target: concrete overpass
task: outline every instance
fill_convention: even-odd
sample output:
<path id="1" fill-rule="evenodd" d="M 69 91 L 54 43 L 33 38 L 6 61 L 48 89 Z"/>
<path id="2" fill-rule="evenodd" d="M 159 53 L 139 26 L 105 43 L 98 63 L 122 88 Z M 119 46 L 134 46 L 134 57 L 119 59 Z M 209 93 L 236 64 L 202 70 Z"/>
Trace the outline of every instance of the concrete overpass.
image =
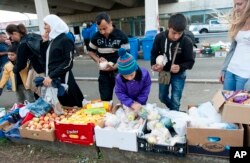
<path id="1" fill-rule="evenodd" d="M 186 17 L 190 20 L 192 15 L 204 15 L 203 18 L 210 14 L 210 12 L 204 12 L 207 10 L 228 8 L 232 7 L 232 1 L 224 0 L 217 1 L 205 0 L 194 1 L 180 0 L 0 0 L 0 10 L 5 10 L 29 13 L 37 13 L 39 22 L 40 31 L 43 31 L 43 22 L 41 21 L 47 14 L 51 13 L 59 15 L 73 30 L 82 28 L 82 23 L 94 20 L 98 12 L 105 11 L 109 13 L 115 25 L 129 35 L 142 36 L 146 30 L 159 29 L 159 26 L 167 26 L 169 16 L 173 13 L 180 12 L 184 13 Z M 79 32 L 75 32 L 75 34 L 79 34 Z"/>
<path id="2" fill-rule="evenodd" d="M 104 11 L 108 12 L 116 10 L 119 12 L 118 17 L 112 17 L 117 14 L 111 14 L 112 19 L 118 19 L 124 17 L 138 16 L 138 15 L 145 15 L 146 19 L 146 25 L 145 30 L 157 30 L 159 27 L 159 19 L 158 4 L 165 4 L 169 3 L 178 2 L 178 0 L 10 0 L 12 1 L 6 0 L 0 0 L 0 10 L 4 10 L 15 11 L 25 13 L 37 13 L 38 17 L 38 20 L 41 20 L 48 14 L 55 14 L 61 17 L 65 20 L 67 24 L 76 25 L 77 22 L 79 27 L 79 22 L 95 20 L 96 12 Z M 130 9 L 143 8 L 145 7 L 145 12 L 141 13 L 142 9 L 140 9 L 140 12 L 130 12 Z M 42 33 L 43 31 L 43 22 L 39 21 L 39 28 Z M 131 13 L 128 15 L 126 14 Z"/>
<path id="3" fill-rule="evenodd" d="M 144 0 L 47 0 L 50 13 L 52 13 L 61 16 L 80 14 L 89 13 L 93 12 L 108 11 L 120 9 L 125 9 L 137 7 L 141 7 L 145 6 L 145 4 Z M 36 13 L 35 3 L 34 0 L 1 0 L 0 3 L 0 10 L 4 10 L 20 12 L 31 13 Z M 178 2 L 178 0 L 159 0 L 159 4 L 164 4 L 169 3 Z"/>

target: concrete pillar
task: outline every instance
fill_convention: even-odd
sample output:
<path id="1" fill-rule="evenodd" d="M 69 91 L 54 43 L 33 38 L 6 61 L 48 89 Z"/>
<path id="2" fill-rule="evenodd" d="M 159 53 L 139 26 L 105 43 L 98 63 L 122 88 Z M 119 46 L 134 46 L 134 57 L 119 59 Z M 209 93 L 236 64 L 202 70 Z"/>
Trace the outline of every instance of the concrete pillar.
<path id="1" fill-rule="evenodd" d="M 159 13 L 158 0 L 145 0 L 145 34 L 146 32 L 146 31 L 153 30 L 159 30 Z"/>
<path id="2" fill-rule="evenodd" d="M 48 6 L 48 4 L 47 0 L 34 0 L 36 9 L 36 11 L 38 19 L 39 29 L 41 34 L 45 33 L 44 32 L 44 25 L 43 18 L 49 14 L 50 14 Z"/>

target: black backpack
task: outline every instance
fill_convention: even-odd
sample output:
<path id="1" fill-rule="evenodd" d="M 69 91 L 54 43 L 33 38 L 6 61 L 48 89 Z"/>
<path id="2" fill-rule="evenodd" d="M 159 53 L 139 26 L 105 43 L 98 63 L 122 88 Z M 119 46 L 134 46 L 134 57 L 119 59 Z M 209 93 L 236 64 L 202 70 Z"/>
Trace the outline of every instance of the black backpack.
<path id="1" fill-rule="evenodd" d="M 26 38 L 26 43 L 32 52 L 40 59 L 42 59 L 40 49 L 40 43 L 42 40 L 42 39 L 41 35 L 33 33 L 29 34 L 28 34 Z"/>
<path id="2" fill-rule="evenodd" d="M 22 39 L 20 43 L 26 43 L 29 48 L 32 52 L 33 53 L 33 57 L 36 57 L 38 61 L 39 61 L 41 65 L 44 65 L 43 59 L 41 55 L 40 46 L 40 42 L 41 44 L 42 39 L 41 35 L 34 33 L 30 33 L 26 35 L 24 39 Z"/>
<path id="3" fill-rule="evenodd" d="M 22 39 L 20 43 L 26 43 L 29 48 L 31 51 L 32 52 L 31 56 L 33 59 L 34 57 L 36 61 L 38 61 L 40 66 L 37 65 L 32 65 L 37 72 L 42 72 L 43 70 L 41 70 L 40 65 L 42 68 L 45 66 L 45 62 L 41 54 L 40 47 L 40 46 L 42 39 L 41 35 L 34 33 L 30 33 L 26 35 L 24 39 Z"/>
<path id="4" fill-rule="evenodd" d="M 197 48 L 196 41 L 194 34 L 190 31 L 189 30 L 185 30 L 184 32 L 185 36 L 186 36 L 192 41 L 193 45 L 193 46 Z"/>

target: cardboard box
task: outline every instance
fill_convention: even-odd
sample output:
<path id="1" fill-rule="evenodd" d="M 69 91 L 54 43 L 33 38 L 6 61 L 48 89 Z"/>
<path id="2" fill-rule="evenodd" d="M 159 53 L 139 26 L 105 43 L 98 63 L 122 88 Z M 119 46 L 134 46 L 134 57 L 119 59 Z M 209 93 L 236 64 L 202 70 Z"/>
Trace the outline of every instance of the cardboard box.
<path id="1" fill-rule="evenodd" d="M 188 127 L 187 130 L 188 154 L 196 154 L 212 156 L 225 157 L 229 157 L 229 152 L 230 154 L 229 148 L 232 147 L 239 147 L 243 146 L 244 132 L 244 130 L 242 124 L 239 124 L 239 129 L 237 130 L 212 129 L 210 128 L 198 128 Z M 217 92 L 214 96 L 211 101 L 217 112 L 221 112 L 222 116 L 225 110 L 225 105 L 226 100 L 222 92 L 223 91 L 217 91 Z M 215 141 L 215 140 L 220 140 L 216 142 Z"/>
<path id="2" fill-rule="evenodd" d="M 239 104 L 235 103 L 225 103 L 223 109 L 222 116 L 222 120 L 226 122 L 237 123 L 250 124 L 250 105 Z"/>
<path id="3" fill-rule="evenodd" d="M 223 122 L 233 123 L 237 123 L 250 124 L 250 105 L 234 103 L 230 102 L 226 102 L 226 100 L 224 96 L 222 91 L 218 91 L 214 96 L 212 100 L 212 103 L 216 110 L 221 113 Z"/>
<path id="4" fill-rule="evenodd" d="M 119 148 L 120 150 L 124 150 L 136 152 L 138 151 L 137 136 L 137 132 L 127 131 L 119 131 L 113 128 L 102 128 L 98 126 L 95 127 L 95 132 L 96 144 L 98 147 L 115 148 Z M 142 129 L 145 124 L 145 121 L 144 123 L 138 130 L 138 131 L 142 131 Z"/>
<path id="5" fill-rule="evenodd" d="M 213 105 L 217 112 L 222 112 L 223 108 L 223 106 L 226 100 L 223 94 L 222 95 L 222 91 L 218 90 L 220 91 L 217 91 L 216 93 L 213 97 L 211 101 Z"/>
<path id="6" fill-rule="evenodd" d="M 220 51 L 215 51 L 215 57 L 226 57 L 227 53 L 227 51 L 218 50 Z"/>
<path id="7" fill-rule="evenodd" d="M 7 121 L 3 121 L 0 125 L 0 130 L 6 131 L 10 128 L 8 127 L 12 124 L 10 122 L 6 120 Z"/>
<path id="8" fill-rule="evenodd" d="M 86 124 L 88 125 L 72 124 L 66 124 L 55 122 L 55 132 L 56 136 L 59 141 L 68 143 L 84 145 L 93 145 L 94 143 L 94 124 L 90 123 Z"/>
<path id="9" fill-rule="evenodd" d="M 240 123 L 239 125 L 239 129 L 237 130 L 212 129 L 208 128 L 194 128 L 188 127 L 187 130 L 188 154 L 196 154 L 212 156 L 225 157 L 229 157 L 230 151 L 230 147 L 242 147 L 243 145 L 243 141 L 244 131 L 243 127 Z"/>
<path id="10" fill-rule="evenodd" d="M 5 138 L 6 137 L 5 134 L 7 132 L 15 125 L 11 123 L 6 120 L 7 121 L 3 121 L 0 125 L 0 138 Z"/>
<path id="11" fill-rule="evenodd" d="M 55 131 L 54 129 L 50 130 L 30 130 L 26 129 L 27 126 L 29 122 L 26 122 L 26 123 L 19 127 L 19 129 L 21 137 L 26 138 L 34 139 L 38 140 L 55 141 Z"/>

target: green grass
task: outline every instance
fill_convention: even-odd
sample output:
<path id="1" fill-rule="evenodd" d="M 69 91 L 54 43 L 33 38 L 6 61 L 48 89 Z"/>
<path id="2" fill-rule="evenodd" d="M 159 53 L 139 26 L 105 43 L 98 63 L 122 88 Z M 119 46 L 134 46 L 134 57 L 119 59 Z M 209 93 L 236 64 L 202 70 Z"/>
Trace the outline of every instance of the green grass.
<path id="1" fill-rule="evenodd" d="M 6 146 L 4 145 L 9 144 L 10 141 L 6 138 L 0 138 L 0 146 Z"/>

